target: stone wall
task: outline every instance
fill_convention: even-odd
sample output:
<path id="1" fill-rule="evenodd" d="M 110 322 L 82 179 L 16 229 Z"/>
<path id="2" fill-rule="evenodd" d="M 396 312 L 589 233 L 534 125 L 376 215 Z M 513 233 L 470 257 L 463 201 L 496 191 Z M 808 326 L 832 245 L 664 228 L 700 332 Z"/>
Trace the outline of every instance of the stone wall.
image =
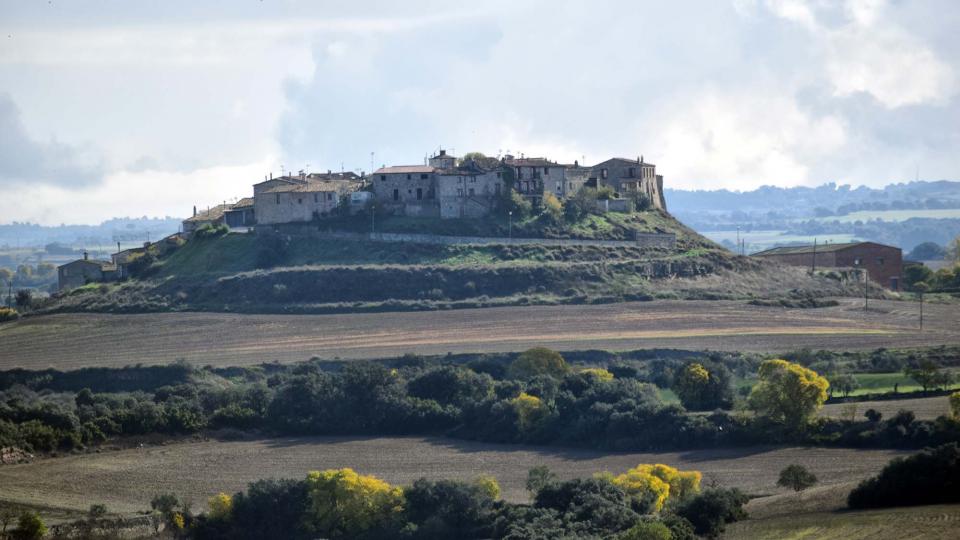
<path id="1" fill-rule="evenodd" d="M 256 227 L 257 234 L 282 234 L 298 236 L 309 236 L 315 238 L 354 241 L 399 242 L 451 245 L 459 244 L 476 245 L 526 245 L 571 246 L 627 247 L 674 249 L 676 245 L 676 236 L 671 233 L 637 233 L 635 240 L 556 239 L 453 236 L 407 233 L 357 233 L 319 230 L 316 226 L 288 224 L 269 227 Z"/>

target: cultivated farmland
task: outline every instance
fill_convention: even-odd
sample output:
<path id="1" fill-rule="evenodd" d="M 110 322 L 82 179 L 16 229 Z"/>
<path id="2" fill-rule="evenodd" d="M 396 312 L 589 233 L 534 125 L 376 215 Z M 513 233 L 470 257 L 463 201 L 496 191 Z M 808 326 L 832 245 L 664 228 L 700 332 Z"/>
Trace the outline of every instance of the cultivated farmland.
<path id="1" fill-rule="evenodd" d="M 601 471 L 621 472 L 640 463 L 660 463 L 704 472 L 704 482 L 739 487 L 756 496 L 784 492 L 775 486 L 778 472 L 788 464 L 800 463 L 818 475 L 823 484 L 852 483 L 879 471 L 891 458 L 905 453 L 892 450 L 854 450 L 827 448 L 789 448 L 755 447 L 660 453 L 606 453 L 592 450 L 477 443 L 440 438 L 401 437 L 391 438 L 304 437 L 240 441 L 181 443 L 42 460 L 32 463 L 0 467 L 1 501 L 84 511 L 91 503 L 102 502 L 116 512 L 130 513 L 148 508 L 150 497 L 159 492 L 174 492 L 198 504 L 219 491 L 235 492 L 253 480 L 272 477 L 302 478 L 309 470 L 349 467 L 364 473 L 376 475 L 392 483 L 407 484 L 420 477 L 469 479 L 481 474 L 491 474 L 499 480 L 506 500 L 527 501 L 524 485 L 527 469 L 544 463 L 564 478 L 588 476 Z"/>
<path id="2" fill-rule="evenodd" d="M 274 361 L 295 362 L 318 356 L 325 358 L 382 358 L 406 353 L 441 354 L 448 352 L 504 352 L 544 345 L 561 350 L 667 348 L 773 352 L 808 348 L 837 350 L 960 344 L 960 304 L 930 304 L 925 307 L 925 332 L 918 333 L 915 302 L 870 300 L 871 310 L 864 313 L 861 300 L 842 297 L 836 307 L 803 310 L 755 306 L 733 301 L 661 301 L 590 305 L 537 306 L 424 312 L 317 315 L 245 315 L 218 313 L 102 314 L 64 314 L 30 317 L 0 326 L 0 370 L 18 367 L 72 369 L 82 367 L 163 364 L 182 358 L 194 364 L 248 365 Z"/>

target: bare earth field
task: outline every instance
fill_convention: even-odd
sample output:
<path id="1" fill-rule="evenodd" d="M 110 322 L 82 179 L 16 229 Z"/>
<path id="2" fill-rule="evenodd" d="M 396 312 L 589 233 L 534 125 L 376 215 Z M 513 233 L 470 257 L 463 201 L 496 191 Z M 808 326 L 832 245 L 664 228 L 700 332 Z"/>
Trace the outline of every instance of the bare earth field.
<path id="1" fill-rule="evenodd" d="M 506 500 L 527 501 L 524 485 L 528 468 L 544 463 L 564 478 L 588 476 L 601 471 L 621 472 L 640 463 L 662 463 L 703 472 L 705 486 L 715 481 L 724 486 L 739 486 L 753 495 L 783 493 L 775 484 L 779 471 L 788 464 L 799 463 L 811 469 L 824 484 L 851 483 L 879 471 L 890 459 L 903 453 L 891 450 L 855 450 L 820 448 L 788 448 L 758 447 L 663 453 L 606 453 L 588 450 L 476 443 L 442 438 L 366 438 L 310 437 L 227 442 L 211 441 L 184 443 L 39 460 L 33 463 L 0 466 L 0 501 L 40 505 L 53 508 L 84 510 L 94 503 L 103 502 L 114 512 L 130 513 L 148 508 L 150 497 L 160 492 L 175 492 L 200 505 L 217 491 L 236 492 L 255 479 L 275 477 L 303 478 L 309 470 L 347 467 L 385 479 L 391 483 L 408 484 L 420 477 L 469 479 L 481 474 L 491 474 L 499 480 Z"/>
<path id="2" fill-rule="evenodd" d="M 949 413 L 949 404 L 947 396 L 938 396 L 934 397 L 894 400 L 866 401 L 846 403 L 833 403 L 825 405 L 820 413 L 823 417 L 840 418 L 849 414 L 850 406 L 855 406 L 854 415 L 857 420 L 862 420 L 865 412 L 869 409 L 874 409 L 882 413 L 884 418 L 889 418 L 895 415 L 900 410 L 912 411 L 918 419 L 931 420 Z"/>
<path id="3" fill-rule="evenodd" d="M 537 306 L 422 312 L 321 315 L 243 315 L 220 313 L 175 313 L 120 315 L 98 314 L 61 314 L 29 318 L 0 326 L 0 370 L 18 367 L 73 369 L 85 366 L 114 366 L 168 363 L 181 358 L 196 364 L 245 365 L 274 361 L 287 362 L 306 360 L 312 356 L 350 358 L 392 357 L 408 352 L 423 354 L 515 351 L 543 344 L 560 350 L 589 349 L 623 350 L 654 347 L 751 351 L 784 351 L 803 347 L 838 349 L 919 346 L 960 343 L 960 304 L 930 304 L 925 307 L 925 332 L 917 332 L 916 303 L 870 300 L 871 311 L 863 312 L 861 299 L 844 298 L 836 308 L 794 309 L 753 306 L 737 301 L 662 301 L 593 305 Z"/>

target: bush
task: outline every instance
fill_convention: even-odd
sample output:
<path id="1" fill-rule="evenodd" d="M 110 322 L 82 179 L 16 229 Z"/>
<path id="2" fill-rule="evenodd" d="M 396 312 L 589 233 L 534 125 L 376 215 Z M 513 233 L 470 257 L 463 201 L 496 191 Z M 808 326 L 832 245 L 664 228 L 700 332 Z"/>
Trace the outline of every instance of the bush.
<path id="1" fill-rule="evenodd" d="M 672 540 L 673 535 L 670 529 L 663 523 L 656 521 L 641 521 L 625 532 L 618 536 L 618 540 Z"/>
<path id="2" fill-rule="evenodd" d="M 817 483 L 817 479 L 815 475 L 811 473 L 803 466 L 797 464 L 793 464 L 784 468 L 780 473 L 777 483 L 778 486 L 792 488 L 795 492 L 799 492 L 813 486 Z"/>
<path id="3" fill-rule="evenodd" d="M 727 489 L 715 488 L 708 489 L 678 506 L 676 510 L 676 514 L 688 520 L 693 526 L 696 534 L 713 538 L 718 536 L 724 532 L 726 524 L 746 518 L 746 513 L 742 507 L 750 498 L 738 489 Z"/>
<path id="4" fill-rule="evenodd" d="M 194 237 L 200 239 L 207 238 L 211 238 L 224 235 L 229 232 L 229 227 L 225 224 L 222 223 L 217 225 L 205 224 L 197 229 L 193 234 Z"/>
<path id="5" fill-rule="evenodd" d="M 4 307 L 0 307 L 0 323 L 16 320 L 18 319 L 20 315 L 15 309 L 11 308 Z"/>
<path id="6" fill-rule="evenodd" d="M 41 540 L 46 534 L 48 529 L 38 514 L 32 511 L 25 511 L 19 516 L 17 528 L 12 533 L 12 538 L 19 540 Z"/>
<path id="7" fill-rule="evenodd" d="M 848 507 L 855 509 L 959 503 L 960 499 L 960 446 L 955 441 L 935 448 L 929 449 L 905 458 L 895 458 L 875 477 L 863 481 L 848 495 Z"/>

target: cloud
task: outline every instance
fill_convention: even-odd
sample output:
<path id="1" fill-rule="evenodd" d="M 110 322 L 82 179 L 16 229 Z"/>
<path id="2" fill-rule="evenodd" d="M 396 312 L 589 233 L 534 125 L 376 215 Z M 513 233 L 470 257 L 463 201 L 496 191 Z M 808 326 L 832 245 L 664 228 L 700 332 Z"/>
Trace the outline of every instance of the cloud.
<path id="1" fill-rule="evenodd" d="M 187 172 L 171 172 L 146 169 L 137 171 L 121 170 L 107 174 L 100 183 L 78 190 L 62 185 L 31 183 L 21 183 L 8 186 L 0 200 L 0 213 L 5 219 L 48 224 L 71 223 L 98 223 L 110 217 L 122 215 L 175 216 L 189 217 L 194 205 L 201 209 L 227 201 L 231 202 L 250 194 L 252 184 L 269 169 L 275 158 L 268 156 L 261 160 L 239 165 L 207 167 Z"/>
<path id="2" fill-rule="evenodd" d="M 94 150 L 88 147 L 78 147 L 60 143 L 55 139 L 45 142 L 32 139 L 21 121 L 19 109 L 9 95 L 0 93 L 0 186 L 7 186 L 20 183 L 30 183 L 56 185 L 71 188 L 78 188 L 89 185 L 99 180 L 103 172 L 102 160 Z"/>

